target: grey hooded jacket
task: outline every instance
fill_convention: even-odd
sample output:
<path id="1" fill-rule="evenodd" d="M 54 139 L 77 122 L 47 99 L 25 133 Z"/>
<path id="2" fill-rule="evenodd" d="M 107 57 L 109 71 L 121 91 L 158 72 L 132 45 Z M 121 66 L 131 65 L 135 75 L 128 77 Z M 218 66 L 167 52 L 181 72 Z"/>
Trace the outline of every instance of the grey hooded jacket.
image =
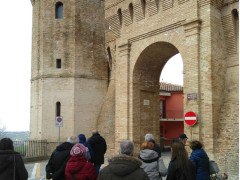
<path id="1" fill-rule="evenodd" d="M 167 172 L 167 170 L 165 166 L 161 157 L 159 157 L 158 153 L 156 151 L 148 149 L 145 149 L 140 151 L 139 159 L 141 159 L 143 163 L 141 166 L 147 174 L 150 179 L 151 180 L 157 180 L 161 179 L 161 176 L 166 176 Z"/>

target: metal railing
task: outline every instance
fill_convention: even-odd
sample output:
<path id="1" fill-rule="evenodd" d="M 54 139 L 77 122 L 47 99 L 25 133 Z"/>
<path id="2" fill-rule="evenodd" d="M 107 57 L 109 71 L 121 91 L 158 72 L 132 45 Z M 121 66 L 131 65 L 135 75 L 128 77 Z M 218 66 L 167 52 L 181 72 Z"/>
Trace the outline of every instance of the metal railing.
<path id="1" fill-rule="evenodd" d="M 160 114 L 160 119 L 183 119 L 184 117 L 184 112 L 182 111 L 168 110 L 167 109 L 165 114 Z"/>
<path id="2" fill-rule="evenodd" d="M 47 155 L 47 140 L 32 140 L 28 141 L 13 141 L 14 146 L 14 150 L 17 152 L 19 152 L 22 157 L 25 158 L 43 157 L 46 157 Z"/>
<path id="3" fill-rule="evenodd" d="M 160 140 L 160 146 L 162 151 L 169 151 L 170 149 L 171 144 L 174 140 L 178 140 L 178 138 L 167 138 L 161 137 Z"/>

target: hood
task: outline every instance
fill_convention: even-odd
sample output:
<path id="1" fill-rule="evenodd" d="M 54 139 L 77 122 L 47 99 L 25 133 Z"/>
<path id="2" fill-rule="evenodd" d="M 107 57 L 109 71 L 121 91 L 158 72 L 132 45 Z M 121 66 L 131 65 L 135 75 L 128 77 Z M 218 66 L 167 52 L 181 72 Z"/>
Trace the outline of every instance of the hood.
<path id="1" fill-rule="evenodd" d="M 194 150 L 191 155 L 192 156 L 197 159 L 199 160 L 202 159 L 209 159 L 207 154 L 206 153 L 203 149 L 196 149 L 198 150 Z"/>
<path id="2" fill-rule="evenodd" d="M 85 143 L 86 142 L 86 138 L 84 134 L 80 134 L 78 135 L 79 139 L 79 143 Z"/>
<path id="3" fill-rule="evenodd" d="M 134 171 L 139 168 L 142 164 L 143 163 L 139 160 L 131 156 L 125 155 L 118 155 L 108 159 L 109 164 L 109 168 L 111 172 L 117 176 L 125 176 L 132 173 Z"/>
<path id="4" fill-rule="evenodd" d="M 16 161 L 16 156 L 19 156 L 19 153 L 15 152 L 11 150 L 0 150 L 0 162 L 4 162 L 2 163 L 0 163 L 0 172 L 2 172 L 6 170 L 9 166 L 13 166 L 14 160 L 14 156 L 15 154 L 15 159 Z"/>
<path id="5" fill-rule="evenodd" d="M 146 150 L 141 150 L 140 153 L 140 159 L 145 160 L 152 160 L 158 158 L 158 153 L 156 151 L 148 149 L 144 149 Z"/>
<path id="6" fill-rule="evenodd" d="M 74 145 L 68 142 L 65 142 L 63 143 L 58 146 L 57 146 L 56 150 L 59 151 L 71 150 L 73 146 Z"/>
<path id="7" fill-rule="evenodd" d="M 80 171 L 81 171 L 81 170 L 85 165 L 87 163 L 87 159 L 86 158 L 81 156 L 82 157 L 71 157 L 68 162 L 66 167 L 68 168 L 70 172 L 74 174 Z"/>

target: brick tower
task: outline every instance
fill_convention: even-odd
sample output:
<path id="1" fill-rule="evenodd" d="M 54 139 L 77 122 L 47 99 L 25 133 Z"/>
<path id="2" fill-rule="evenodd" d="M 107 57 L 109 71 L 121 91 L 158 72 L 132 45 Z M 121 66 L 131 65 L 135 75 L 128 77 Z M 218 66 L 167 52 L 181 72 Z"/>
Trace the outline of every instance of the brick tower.
<path id="1" fill-rule="evenodd" d="M 104 1 L 96 0 L 90 0 L 86 1 L 82 0 L 49 0 L 45 1 L 41 0 L 31 0 L 33 8 L 32 57 L 31 92 L 31 110 L 30 139 L 47 139 L 53 142 L 57 142 L 58 138 L 58 129 L 55 124 L 55 120 L 56 116 L 63 116 L 63 127 L 60 127 L 61 141 L 65 141 L 69 135 L 83 133 L 89 136 L 92 129 L 96 128 L 97 121 L 100 111 L 108 86 L 108 66 L 104 52 Z"/>

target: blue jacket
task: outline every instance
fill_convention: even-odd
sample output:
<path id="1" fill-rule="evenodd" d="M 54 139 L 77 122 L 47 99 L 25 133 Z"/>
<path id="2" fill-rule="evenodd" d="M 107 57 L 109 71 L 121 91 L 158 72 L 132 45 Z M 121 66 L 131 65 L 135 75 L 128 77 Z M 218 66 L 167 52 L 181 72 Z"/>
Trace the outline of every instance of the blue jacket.
<path id="1" fill-rule="evenodd" d="M 91 161 L 93 164 L 94 157 L 93 148 L 92 150 L 91 144 L 86 142 L 86 138 L 84 134 L 80 134 L 78 135 L 79 139 L 79 143 L 85 145 L 83 146 L 88 147 L 91 157 L 90 163 Z"/>
<path id="2" fill-rule="evenodd" d="M 190 159 L 193 163 L 197 170 L 197 173 L 196 180 L 210 180 L 209 169 L 209 160 L 208 156 L 204 150 L 202 149 L 197 149 L 193 151 L 190 156 Z"/>

